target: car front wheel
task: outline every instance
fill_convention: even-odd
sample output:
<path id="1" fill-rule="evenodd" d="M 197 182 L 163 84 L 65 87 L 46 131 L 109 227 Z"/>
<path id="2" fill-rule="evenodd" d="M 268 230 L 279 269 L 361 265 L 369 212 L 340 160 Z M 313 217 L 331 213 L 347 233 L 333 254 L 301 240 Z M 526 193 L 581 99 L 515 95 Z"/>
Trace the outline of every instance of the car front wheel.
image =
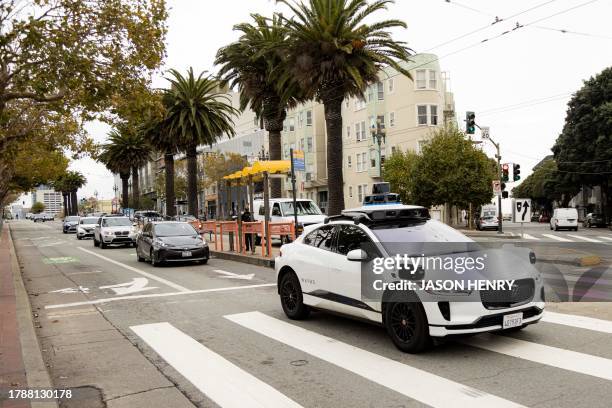
<path id="1" fill-rule="evenodd" d="M 159 261 L 155 259 L 155 256 L 153 250 L 151 250 L 150 253 L 150 261 L 152 266 L 154 267 L 158 267 L 160 264 L 160 262 Z"/>
<path id="2" fill-rule="evenodd" d="M 280 287 L 280 295 L 282 308 L 285 313 L 290 319 L 299 320 L 307 318 L 310 312 L 310 308 L 303 303 L 303 297 L 300 283 L 295 273 L 292 272 L 285 274 L 281 280 Z"/>
<path id="3" fill-rule="evenodd" d="M 385 316 L 385 326 L 392 341 L 399 350 L 409 353 L 417 353 L 423 351 L 429 347 L 431 343 L 431 339 L 429 335 L 427 320 L 424 310 L 421 304 L 416 302 L 399 302 L 387 304 L 384 311 Z"/>

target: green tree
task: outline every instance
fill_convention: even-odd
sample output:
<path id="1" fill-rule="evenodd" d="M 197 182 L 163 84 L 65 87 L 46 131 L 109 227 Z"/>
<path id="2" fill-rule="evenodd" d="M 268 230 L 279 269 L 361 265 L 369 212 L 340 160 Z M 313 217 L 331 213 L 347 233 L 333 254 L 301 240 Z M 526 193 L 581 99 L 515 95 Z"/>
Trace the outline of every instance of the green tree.
<path id="1" fill-rule="evenodd" d="M 379 0 L 369 3 L 365 0 L 310 0 L 304 3 L 288 0 L 277 0 L 290 8 L 296 16 L 284 20 L 290 31 L 287 43 L 286 69 L 278 83 L 279 88 L 291 95 L 297 94 L 292 84 L 297 83 L 307 99 L 315 98 L 324 105 L 327 134 L 327 164 L 329 197 L 328 214 L 333 215 L 339 214 L 344 208 L 342 162 L 343 164 L 341 103 L 345 97 L 362 97 L 367 86 L 378 81 L 378 76 L 383 67 L 390 66 L 410 78 L 409 72 L 400 65 L 398 61 L 408 61 L 410 52 L 403 42 L 394 41 L 389 30 L 399 27 L 406 28 L 405 23 L 399 20 L 371 21 L 375 13 L 385 9 L 394 0 Z"/>
<path id="2" fill-rule="evenodd" d="M 493 160 L 487 157 L 485 153 L 475 147 L 471 141 L 465 138 L 464 134 L 455 127 L 447 127 L 436 130 L 433 136 L 423 148 L 422 154 L 412 168 L 412 172 L 409 176 L 412 189 L 412 197 L 415 203 L 427 207 L 446 204 L 462 208 L 476 207 L 490 202 L 493 197 L 492 182 L 496 177 L 496 166 Z"/>
<path id="3" fill-rule="evenodd" d="M 45 205 L 41 202 L 36 202 L 32 205 L 31 210 L 31 212 L 35 214 L 38 214 L 44 211 L 45 209 Z"/>
<path id="4" fill-rule="evenodd" d="M 170 70 L 170 89 L 166 90 L 163 98 L 167 111 L 165 121 L 167 130 L 181 150 L 185 151 L 187 159 L 187 199 L 189 212 L 197 217 L 198 212 L 197 181 L 198 177 L 197 158 L 197 146 L 202 145 L 211 145 L 224 135 L 231 137 L 235 135 L 233 124 L 233 117 L 239 114 L 239 110 L 233 107 L 229 98 L 221 92 L 221 82 L 209 76 L 205 76 L 203 72 L 196 78 L 191 67 L 185 77 L 175 70 Z"/>
<path id="5" fill-rule="evenodd" d="M 215 64 L 222 65 L 219 74 L 232 88 L 236 87 L 240 93 L 240 110 L 250 107 L 258 117 L 263 119 L 263 124 L 268 134 L 269 145 L 268 147 L 270 160 L 282 160 L 281 133 L 286 116 L 287 109 L 295 106 L 300 95 L 282 92 L 277 86 L 286 61 L 283 53 L 278 51 L 288 39 L 288 30 L 281 16 L 276 14 L 270 19 L 257 14 L 252 14 L 253 22 L 235 25 L 233 29 L 242 33 L 239 39 L 218 51 Z M 272 198 L 281 197 L 281 179 L 271 179 L 270 188 Z M 301 92 L 296 83 L 290 86 L 292 92 Z"/>
<path id="6" fill-rule="evenodd" d="M 77 191 L 86 184 L 86 179 L 80 172 L 72 171 L 66 171 L 58 177 L 51 183 L 56 191 L 61 191 L 64 198 L 64 215 L 77 215 L 79 206 L 77 195 Z"/>
<path id="7" fill-rule="evenodd" d="M 164 0 L 87 1 L 77 0 L 3 0 L 0 5 L 0 123 L 0 202 L 8 190 L 5 185 L 11 180 L 15 169 L 8 160 L 11 156 L 10 149 L 20 146 L 29 139 L 31 143 L 49 142 L 57 149 L 67 148 L 77 153 L 90 150 L 93 146 L 82 125 L 86 121 L 110 112 L 116 97 L 134 87 L 149 82 L 152 74 L 160 65 L 165 54 L 164 40 L 166 32 L 165 22 L 167 14 Z"/>
<path id="8" fill-rule="evenodd" d="M 223 181 L 223 177 L 242 169 L 249 165 L 248 161 L 242 156 L 236 153 L 228 153 L 224 154 L 218 152 L 218 153 L 205 156 L 202 161 L 202 166 L 204 171 L 205 177 L 203 185 L 206 188 Z"/>
<path id="9" fill-rule="evenodd" d="M 566 182 L 580 185 L 601 186 L 602 211 L 605 218 L 609 218 L 609 200 L 612 170 L 612 67 L 608 67 L 596 76 L 586 81 L 581 89 L 577 91 L 568 104 L 568 109 L 565 124 L 562 132 L 552 149 L 560 173 L 564 173 Z"/>
<path id="10" fill-rule="evenodd" d="M 413 193 L 414 189 L 412 174 L 414 174 L 414 169 L 420 157 L 416 153 L 409 151 L 403 152 L 398 149 L 389 157 L 385 160 L 383 172 L 383 179 L 390 183 L 391 191 L 400 195 L 402 203 L 412 203 L 415 201 Z"/>

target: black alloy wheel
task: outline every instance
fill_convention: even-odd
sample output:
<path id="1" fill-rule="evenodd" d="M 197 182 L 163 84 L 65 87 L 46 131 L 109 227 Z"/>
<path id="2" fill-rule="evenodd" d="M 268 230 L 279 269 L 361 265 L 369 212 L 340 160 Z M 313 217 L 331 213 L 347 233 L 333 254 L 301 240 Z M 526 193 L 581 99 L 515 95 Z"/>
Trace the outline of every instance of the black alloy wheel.
<path id="1" fill-rule="evenodd" d="M 280 287 L 281 304 L 284 312 L 290 319 L 299 320 L 304 319 L 309 316 L 310 311 L 309 307 L 303 303 L 303 298 L 301 286 L 295 273 L 292 272 L 285 274 L 281 280 Z"/>
<path id="2" fill-rule="evenodd" d="M 421 304 L 416 302 L 399 302 L 387 304 L 384 311 L 385 315 L 385 325 L 388 333 L 394 343 L 399 350 L 410 353 L 417 353 L 422 351 L 429 347 L 431 343 L 431 339 L 429 335 L 429 329 L 425 313 Z"/>

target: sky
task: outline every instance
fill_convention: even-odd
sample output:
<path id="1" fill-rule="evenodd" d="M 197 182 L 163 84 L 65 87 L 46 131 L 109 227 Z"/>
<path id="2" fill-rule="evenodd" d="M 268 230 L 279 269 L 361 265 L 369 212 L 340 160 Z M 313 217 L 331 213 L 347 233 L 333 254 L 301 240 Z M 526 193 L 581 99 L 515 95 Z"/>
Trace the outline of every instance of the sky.
<path id="1" fill-rule="evenodd" d="M 463 121 L 466 111 L 475 111 L 478 125 L 490 127 L 491 138 L 501 145 L 502 162 L 520 163 L 523 178 L 531 172 L 531 168 L 547 155 L 563 127 L 567 103 L 572 93 L 579 89 L 584 81 L 612 64 L 612 28 L 609 24 L 612 8 L 612 0 L 463 0 L 459 2 L 440 0 L 396 0 L 386 12 L 379 12 L 373 19 L 399 19 L 407 23 L 407 29 L 398 29 L 393 32 L 395 39 L 405 41 L 415 52 L 430 52 L 440 56 L 441 69 L 450 73 L 450 90 L 454 93 L 458 120 Z M 215 72 L 213 61 L 218 48 L 237 39 L 239 35 L 231 29 L 237 23 L 248 21 L 250 13 L 270 15 L 275 11 L 287 11 L 271 0 L 226 0 L 222 1 L 186 0 L 168 0 L 169 11 L 166 62 L 154 80 L 154 87 L 165 87 L 164 71 L 173 68 L 184 71 L 191 66 L 197 72 L 204 70 Z M 114 196 L 112 175 L 102 166 L 89 158 L 72 162 L 69 168 L 83 172 L 89 182 L 79 193 L 89 197 L 97 191 L 101 200 Z M 108 126 L 95 122 L 87 128 L 97 142 L 105 141 Z M 491 157 L 495 153 L 490 143 L 485 143 L 484 149 Z M 498 16 L 502 21 L 493 25 Z M 523 27 L 513 30 L 517 23 Z"/>

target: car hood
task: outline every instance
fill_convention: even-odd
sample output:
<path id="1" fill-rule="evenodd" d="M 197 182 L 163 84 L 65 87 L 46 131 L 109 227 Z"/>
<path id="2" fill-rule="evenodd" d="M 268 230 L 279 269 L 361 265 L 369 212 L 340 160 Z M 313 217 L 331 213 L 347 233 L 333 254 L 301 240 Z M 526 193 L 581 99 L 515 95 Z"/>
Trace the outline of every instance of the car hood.
<path id="1" fill-rule="evenodd" d="M 128 230 L 129 232 L 132 228 L 132 225 L 128 225 L 124 226 L 111 226 L 103 227 L 102 229 L 105 231 L 124 231 Z"/>
<path id="2" fill-rule="evenodd" d="M 71 226 L 76 225 L 79 223 L 76 221 L 65 221 L 64 224 L 65 225 Z"/>
<path id="3" fill-rule="evenodd" d="M 198 237 L 194 236 L 174 236 L 170 237 L 156 237 L 161 241 L 171 246 L 191 246 L 198 245 L 202 243 L 202 239 Z"/>
<path id="4" fill-rule="evenodd" d="M 323 223 L 326 216 L 324 215 L 298 215 L 298 222 L 304 225 L 309 225 L 314 224 Z M 295 217 L 291 216 L 287 216 L 289 217 L 284 217 L 289 221 L 293 221 Z"/>

